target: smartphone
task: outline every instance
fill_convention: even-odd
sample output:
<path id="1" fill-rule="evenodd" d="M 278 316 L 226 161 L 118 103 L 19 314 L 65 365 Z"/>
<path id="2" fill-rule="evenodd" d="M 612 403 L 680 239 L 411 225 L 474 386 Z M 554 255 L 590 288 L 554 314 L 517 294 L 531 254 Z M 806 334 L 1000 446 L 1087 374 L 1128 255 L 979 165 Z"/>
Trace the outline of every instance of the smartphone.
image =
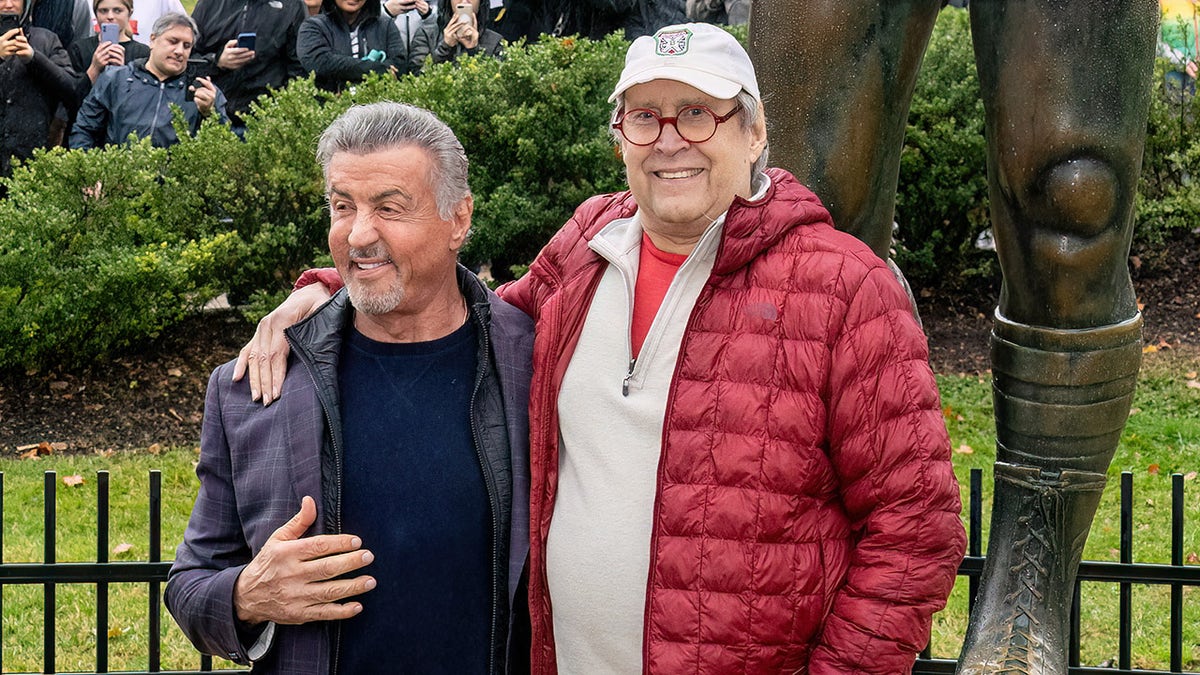
<path id="1" fill-rule="evenodd" d="M 106 42 L 119 43 L 120 29 L 119 24 L 109 23 L 100 24 L 100 42 L 102 43 Z"/>
<path id="2" fill-rule="evenodd" d="M 0 14 L 0 35 L 5 34 L 14 29 L 20 28 L 20 16 L 17 14 Z"/>
<path id="3" fill-rule="evenodd" d="M 251 50 L 255 50 L 256 38 L 256 33 L 252 32 L 245 32 L 243 33 L 239 33 L 237 37 L 237 47 Z"/>
<path id="4" fill-rule="evenodd" d="M 475 17 L 470 3 L 459 3 L 455 5 L 453 21 L 470 25 L 475 25 Z"/>

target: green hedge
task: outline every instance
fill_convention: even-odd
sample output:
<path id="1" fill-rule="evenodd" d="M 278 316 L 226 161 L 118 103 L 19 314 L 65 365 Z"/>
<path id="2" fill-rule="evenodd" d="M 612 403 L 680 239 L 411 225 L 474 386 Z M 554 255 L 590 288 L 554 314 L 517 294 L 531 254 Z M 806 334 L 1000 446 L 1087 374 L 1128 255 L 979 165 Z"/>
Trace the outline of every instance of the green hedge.
<path id="1" fill-rule="evenodd" d="M 219 124 L 205 124 L 197 135 L 167 150 L 140 143 L 85 152 L 57 149 L 39 153 L 8 180 L 10 199 L 0 202 L 0 368 L 57 366 L 76 369 L 109 354 L 140 346 L 223 291 L 238 301 L 257 297 L 258 306 L 271 305 L 301 270 L 325 258 L 327 222 L 320 171 L 314 159 L 315 140 L 331 120 L 352 104 L 388 99 L 410 102 L 431 109 L 456 130 L 472 162 L 471 183 L 477 199 L 473 235 L 463 256 L 469 261 L 528 262 L 580 201 L 592 194 L 621 188 L 622 166 L 607 135 L 608 95 L 619 72 L 626 43 L 615 37 L 599 42 L 545 39 L 527 49 L 511 48 L 504 63 L 486 58 L 431 67 L 419 77 L 370 79 L 339 98 L 317 90 L 310 79 L 297 81 L 258 104 L 248 122 L 244 143 Z"/>
<path id="2" fill-rule="evenodd" d="M 529 47 L 511 46 L 504 62 L 484 58 L 430 67 L 419 77 L 369 79 L 338 97 L 316 90 L 311 80 L 299 80 L 257 104 L 242 142 L 219 124 L 205 124 L 198 134 L 165 151 L 142 143 L 85 152 L 56 150 L 39 153 L 7 182 L 11 198 L 0 203 L 0 368 L 57 366 L 75 369 L 112 353 L 139 347 L 222 291 L 260 311 L 273 306 L 302 268 L 326 261 L 326 220 L 321 175 L 313 156 L 319 132 L 349 105 L 387 99 L 411 102 L 431 109 L 455 130 L 468 153 L 476 205 L 473 234 L 462 256 L 469 265 L 490 260 L 497 275 L 522 268 L 585 197 L 623 187 L 623 167 L 606 130 L 610 107 L 605 101 L 622 66 L 626 42 L 615 36 L 603 41 L 546 38 Z M 897 259 L 916 287 L 960 288 L 995 274 L 995 254 L 976 250 L 974 240 L 988 226 L 981 108 L 965 11 L 941 13 L 924 61 L 912 107 L 897 196 Z M 1200 217 L 1200 193 L 1190 177 L 1200 175 L 1200 148 L 1195 135 L 1195 101 L 1158 97 L 1151 116 L 1135 246 L 1148 247 Z"/>

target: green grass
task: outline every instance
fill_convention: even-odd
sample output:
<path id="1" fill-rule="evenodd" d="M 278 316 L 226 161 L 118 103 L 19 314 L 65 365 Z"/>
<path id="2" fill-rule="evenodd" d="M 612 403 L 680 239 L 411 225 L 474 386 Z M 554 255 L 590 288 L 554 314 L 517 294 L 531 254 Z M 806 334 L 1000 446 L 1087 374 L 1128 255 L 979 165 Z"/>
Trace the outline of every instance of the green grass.
<path id="1" fill-rule="evenodd" d="M 37 461 L 0 459 L 4 480 L 3 558 L 7 562 L 41 562 L 43 546 L 43 471 L 57 471 L 58 555 L 59 561 L 95 561 L 95 475 L 98 470 L 110 471 L 111 517 L 110 549 L 124 542 L 133 545 L 127 553 L 110 555 L 113 560 L 146 560 L 148 556 L 148 472 L 155 468 L 163 473 L 163 559 L 172 559 L 198 487 L 194 476 L 195 448 L 182 448 L 151 455 L 147 452 L 124 453 L 108 458 L 93 456 L 48 457 Z M 1134 561 L 1169 563 L 1171 473 L 1200 472 L 1200 390 L 1187 386 L 1200 366 L 1200 354 L 1166 352 L 1146 357 L 1131 417 L 1108 474 L 1110 480 L 1083 556 L 1087 560 L 1118 561 L 1119 474 L 1126 469 L 1134 474 Z M 989 518 L 994 440 L 989 378 L 959 375 L 938 377 L 965 507 L 969 470 L 978 467 L 984 471 L 984 527 Z M 40 672 L 42 668 L 42 590 L 40 586 L 8 586 L 3 589 L 3 667 L 6 672 Z M 59 585 L 57 592 L 56 660 L 59 671 L 94 670 L 94 587 Z M 144 585 L 113 585 L 110 591 L 110 668 L 115 671 L 147 668 L 147 591 Z M 1164 670 L 1168 663 L 1168 588 L 1142 585 L 1133 588 L 1133 667 Z M 1117 657 L 1117 586 L 1089 583 L 1083 586 L 1081 660 L 1087 666 Z M 946 609 L 934 618 L 933 656 L 955 658 L 967 621 L 967 580 L 959 579 Z M 189 669 L 198 666 L 197 655 L 164 610 L 161 630 L 163 669 Z M 1200 669 L 1200 590 L 1187 589 L 1184 598 L 1184 669 Z M 1187 480 L 1185 555 L 1200 554 L 1200 487 L 1194 477 Z M 78 473 L 87 481 L 79 487 L 66 487 L 60 480 Z"/>

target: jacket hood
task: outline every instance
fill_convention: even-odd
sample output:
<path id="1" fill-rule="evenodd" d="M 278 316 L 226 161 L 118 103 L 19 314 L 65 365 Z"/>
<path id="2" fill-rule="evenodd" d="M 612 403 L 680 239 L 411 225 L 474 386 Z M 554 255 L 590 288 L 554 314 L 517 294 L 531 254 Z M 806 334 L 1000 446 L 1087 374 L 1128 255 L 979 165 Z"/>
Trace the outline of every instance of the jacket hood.
<path id="1" fill-rule="evenodd" d="M 382 0 L 366 0 L 362 8 L 359 13 L 359 21 L 358 25 L 364 25 L 370 18 L 377 18 L 381 15 L 382 9 Z M 337 7 L 336 0 L 322 0 L 321 7 L 321 13 L 327 14 L 342 25 L 348 27 L 349 25 L 345 18 L 343 11 Z"/>
<path id="2" fill-rule="evenodd" d="M 455 4 L 460 0 L 438 0 L 437 22 L 439 35 L 446 26 L 454 14 Z M 477 24 L 480 28 L 481 35 L 485 29 L 492 28 L 489 24 L 491 18 L 490 5 L 489 0 L 480 0 L 479 10 L 476 13 Z"/>

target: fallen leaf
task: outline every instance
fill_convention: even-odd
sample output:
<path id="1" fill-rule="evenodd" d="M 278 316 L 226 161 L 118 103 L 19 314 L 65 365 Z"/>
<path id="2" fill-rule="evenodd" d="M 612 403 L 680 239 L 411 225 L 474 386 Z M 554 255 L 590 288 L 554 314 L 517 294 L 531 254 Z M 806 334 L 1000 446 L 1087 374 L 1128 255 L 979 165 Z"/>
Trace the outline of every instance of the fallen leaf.
<path id="1" fill-rule="evenodd" d="M 965 444 L 962 444 L 956 448 L 955 448 L 954 452 L 958 454 L 973 454 L 974 450 L 970 446 Z"/>
<path id="2" fill-rule="evenodd" d="M 1198 375 L 1197 371 L 1192 370 L 1185 374 L 1185 377 L 1189 379 L 1195 379 L 1199 376 Z"/>
<path id="3" fill-rule="evenodd" d="M 70 386 L 68 382 L 62 381 L 54 381 L 49 384 L 49 388 L 52 390 L 57 391 L 65 390 Z"/>
<path id="4" fill-rule="evenodd" d="M 182 422 L 184 421 L 183 417 L 173 408 L 168 409 L 169 414 L 170 414 L 178 420 Z"/>
<path id="5" fill-rule="evenodd" d="M 82 476 L 78 474 L 67 476 L 63 476 L 62 482 L 67 486 L 71 487 L 75 487 L 83 484 L 84 480 Z"/>
<path id="6" fill-rule="evenodd" d="M 65 442 L 54 442 L 49 444 L 52 451 L 63 451 L 68 448 L 68 444 Z"/>
<path id="7" fill-rule="evenodd" d="M 1189 552 L 1185 558 L 1185 562 L 1189 564 L 1195 564 L 1200 562 L 1200 555 L 1194 552 Z"/>
<path id="8" fill-rule="evenodd" d="M 174 377 L 182 377 L 182 370 L 178 368 L 172 368 L 167 371 L 167 375 Z"/>
<path id="9" fill-rule="evenodd" d="M 148 452 L 153 455 L 159 455 L 162 449 L 160 443 L 154 443 L 147 448 Z"/>
<path id="10" fill-rule="evenodd" d="M 1149 474 L 1154 475 L 1158 475 L 1160 471 L 1160 467 L 1158 463 L 1153 463 L 1149 465 L 1147 470 Z"/>
<path id="11" fill-rule="evenodd" d="M 1139 408 L 1132 408 L 1129 413 L 1130 416 L 1137 414 L 1141 412 Z"/>
<path id="12" fill-rule="evenodd" d="M 1186 382 L 1186 387 L 1194 389 L 1200 389 L 1200 381 L 1193 379 Z"/>
<path id="13" fill-rule="evenodd" d="M 1153 499 L 1146 499 L 1146 503 L 1145 501 L 1146 506 L 1150 507 L 1154 507 L 1155 504 Z M 1144 525 L 1139 528 L 1144 529 L 1149 526 L 1148 525 Z"/>
<path id="14" fill-rule="evenodd" d="M 1143 354 L 1154 353 L 1158 351 L 1158 347 L 1151 345 L 1145 345 L 1142 350 Z"/>
<path id="15" fill-rule="evenodd" d="M 114 450 L 110 449 L 103 450 L 97 450 L 95 454 L 103 458 L 111 458 L 114 454 Z"/>
<path id="16" fill-rule="evenodd" d="M 951 419 L 954 413 L 951 407 L 947 405 L 943 407 L 942 412 L 945 419 Z"/>
<path id="17" fill-rule="evenodd" d="M 1129 255 L 1129 261 L 1134 270 L 1140 269 L 1142 265 L 1142 261 L 1138 255 Z"/>
<path id="18" fill-rule="evenodd" d="M 124 633 L 124 629 L 118 626 L 114 626 L 109 629 L 107 634 L 109 638 L 117 638 L 121 637 Z"/>
<path id="19" fill-rule="evenodd" d="M 1137 303 L 1137 307 L 1139 312 L 1144 310 L 1145 306 L 1142 302 L 1138 301 Z"/>
<path id="20" fill-rule="evenodd" d="M 112 553 L 116 555 L 121 555 L 129 552 L 132 548 L 132 544 L 124 542 L 117 545 L 112 549 Z"/>
<path id="21" fill-rule="evenodd" d="M 1191 471 L 1184 475 L 1184 480 L 1189 481 L 1194 479 L 1198 476 L 1196 471 Z"/>

